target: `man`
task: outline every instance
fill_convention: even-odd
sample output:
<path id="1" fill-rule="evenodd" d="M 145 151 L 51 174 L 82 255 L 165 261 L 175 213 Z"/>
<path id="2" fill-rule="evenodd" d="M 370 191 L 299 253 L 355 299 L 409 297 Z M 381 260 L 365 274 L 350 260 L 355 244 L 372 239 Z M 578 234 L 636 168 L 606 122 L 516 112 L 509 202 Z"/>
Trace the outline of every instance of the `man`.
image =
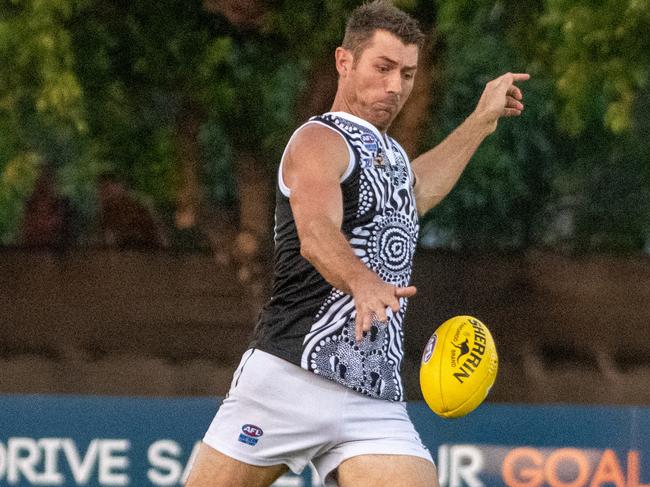
<path id="1" fill-rule="evenodd" d="M 253 342 L 238 367 L 229 393 L 205 436 L 186 487 L 229 486 L 253 487 L 269 485 L 289 468 L 298 474 L 311 460 L 326 486 L 357 487 L 437 487 L 434 463 L 407 416 L 399 370 L 403 353 L 402 323 L 407 299 L 417 291 L 408 285 L 418 231 L 418 215 L 427 212 L 451 190 L 470 158 L 484 138 L 495 130 L 499 117 L 522 114 L 521 92 L 513 83 L 529 76 L 509 73 L 487 84 L 475 111 L 445 141 L 409 164 L 407 154 L 385 133 L 412 91 L 422 36 L 414 19 L 387 3 L 377 1 L 357 8 L 349 19 L 343 44 L 334 54 L 340 81 L 331 112 L 311 119 L 294 133 L 287 146 L 279 168 L 275 236 L 276 247 L 273 296 L 261 314 Z"/>

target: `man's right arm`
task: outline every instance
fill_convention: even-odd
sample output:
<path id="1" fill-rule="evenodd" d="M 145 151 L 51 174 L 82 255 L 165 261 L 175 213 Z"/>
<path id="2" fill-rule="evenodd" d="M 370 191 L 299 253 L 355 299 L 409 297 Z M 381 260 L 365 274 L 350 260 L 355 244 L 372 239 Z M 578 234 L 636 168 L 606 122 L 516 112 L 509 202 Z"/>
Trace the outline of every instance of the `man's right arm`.
<path id="1" fill-rule="evenodd" d="M 415 194 L 418 211 L 421 216 L 438 204 L 452 189 L 457 182 L 469 161 L 484 139 L 496 129 L 498 120 L 502 117 L 520 116 L 524 108 L 522 91 L 514 84 L 529 79 L 529 75 L 525 73 L 507 73 L 487 83 L 475 110 L 468 118 L 437 146 L 416 158 L 411 164 L 416 177 Z"/>
<path id="2" fill-rule="evenodd" d="M 361 341 L 363 331 L 369 331 L 374 318 L 386 322 L 386 308 L 399 309 L 399 297 L 407 297 L 415 294 L 415 287 L 400 288 L 387 284 L 363 264 L 356 255 L 341 231 L 343 216 L 343 203 L 340 180 L 348 166 L 349 152 L 346 144 L 340 136 L 328 128 L 313 124 L 301 129 L 292 140 L 283 163 L 283 180 L 290 190 L 290 202 L 300 241 L 302 254 L 331 285 L 354 297 L 357 317 L 356 338 Z"/>

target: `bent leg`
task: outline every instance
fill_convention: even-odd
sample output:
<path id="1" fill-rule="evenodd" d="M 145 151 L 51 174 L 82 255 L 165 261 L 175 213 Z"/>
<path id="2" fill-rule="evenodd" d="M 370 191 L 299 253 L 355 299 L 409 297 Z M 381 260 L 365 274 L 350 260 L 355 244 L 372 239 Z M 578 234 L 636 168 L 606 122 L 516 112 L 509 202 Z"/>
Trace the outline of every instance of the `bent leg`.
<path id="1" fill-rule="evenodd" d="M 439 487 L 436 468 L 433 463 L 423 458 L 406 455 L 360 455 L 348 459 L 340 464 L 335 474 L 340 487 Z"/>
<path id="2" fill-rule="evenodd" d="M 288 470 L 287 466 L 282 464 L 265 467 L 252 465 L 236 460 L 202 443 L 197 454 L 185 487 L 267 487 Z"/>

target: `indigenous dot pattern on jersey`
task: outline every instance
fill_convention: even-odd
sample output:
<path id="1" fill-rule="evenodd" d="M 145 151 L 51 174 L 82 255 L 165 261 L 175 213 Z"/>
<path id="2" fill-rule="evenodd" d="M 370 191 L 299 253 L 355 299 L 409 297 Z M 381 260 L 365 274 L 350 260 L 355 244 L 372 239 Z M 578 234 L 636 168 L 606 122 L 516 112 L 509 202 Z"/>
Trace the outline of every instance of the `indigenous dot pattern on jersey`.
<path id="1" fill-rule="evenodd" d="M 398 286 L 407 286 L 410 280 L 419 227 L 416 207 L 412 189 L 413 182 L 407 158 L 400 146 L 391 137 L 383 137 L 376 130 L 334 114 L 326 114 L 311 120 L 330 126 L 342 134 L 352 149 L 356 159 L 354 168 L 358 173 L 358 203 L 350 243 L 356 255 L 386 282 Z M 388 312 L 388 324 L 373 323 L 371 330 L 360 344 L 355 343 L 355 307 L 352 297 L 333 288 L 320 307 L 310 331 L 305 338 L 301 365 L 316 373 L 370 396 L 397 401 L 404 400 L 403 387 L 399 372 L 403 356 L 403 336 L 402 327 L 407 299 L 401 298 L 401 309 L 396 313 Z"/>

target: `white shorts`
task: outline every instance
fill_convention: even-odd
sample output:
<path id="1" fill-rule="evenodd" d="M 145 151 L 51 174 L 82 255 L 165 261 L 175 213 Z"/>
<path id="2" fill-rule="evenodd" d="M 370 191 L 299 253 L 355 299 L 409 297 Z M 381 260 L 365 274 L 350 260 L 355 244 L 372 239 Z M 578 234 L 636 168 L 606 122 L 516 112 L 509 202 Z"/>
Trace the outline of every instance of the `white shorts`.
<path id="1" fill-rule="evenodd" d="M 339 486 L 330 474 L 346 459 L 365 454 L 409 455 L 433 461 L 410 420 L 404 402 L 393 402 L 367 397 L 263 351 L 252 349 L 245 352 L 235 373 L 230 390 L 203 439 L 206 444 L 228 456 L 246 463 L 259 466 L 285 464 L 297 475 L 311 462 L 327 487 Z"/>

